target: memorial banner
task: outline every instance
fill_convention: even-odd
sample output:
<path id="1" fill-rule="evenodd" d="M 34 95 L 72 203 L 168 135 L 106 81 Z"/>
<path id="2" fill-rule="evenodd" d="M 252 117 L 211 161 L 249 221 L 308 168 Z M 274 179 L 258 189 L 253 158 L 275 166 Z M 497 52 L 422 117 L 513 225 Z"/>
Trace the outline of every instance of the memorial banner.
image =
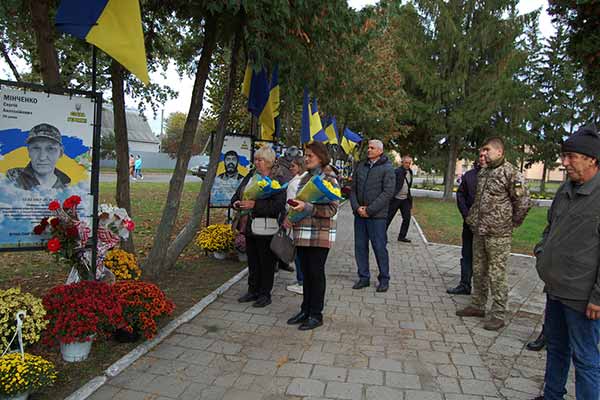
<path id="1" fill-rule="evenodd" d="M 244 177 L 248 174 L 251 162 L 252 148 L 252 138 L 248 136 L 243 136 L 227 135 L 224 139 L 223 149 L 220 158 L 214 183 L 211 189 L 210 202 L 210 207 L 229 207 L 231 199 L 238 187 Z"/>
<path id="2" fill-rule="evenodd" d="M 93 127 L 95 103 L 92 98 L 81 96 L 52 94 L 0 85 L 0 97 L 2 104 L 0 111 L 0 249 L 43 246 L 46 238 L 33 234 L 33 228 L 42 217 L 49 216 L 48 205 L 52 200 L 62 201 L 72 195 L 80 195 L 82 202 L 78 208 L 79 214 L 92 227 L 93 197 L 91 193 Z"/>

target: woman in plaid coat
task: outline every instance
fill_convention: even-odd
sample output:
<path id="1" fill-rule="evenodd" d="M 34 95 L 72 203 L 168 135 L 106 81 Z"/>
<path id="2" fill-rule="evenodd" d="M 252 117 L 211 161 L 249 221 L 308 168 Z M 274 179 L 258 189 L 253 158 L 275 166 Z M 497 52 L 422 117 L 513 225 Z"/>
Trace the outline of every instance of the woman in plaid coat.
<path id="1" fill-rule="evenodd" d="M 304 278 L 303 289 L 303 300 L 300 312 L 286 322 L 291 325 L 300 323 L 299 330 L 308 330 L 316 328 L 322 325 L 325 290 L 326 289 L 325 266 L 329 250 L 334 244 L 336 232 L 336 222 L 335 218 L 339 204 L 336 200 L 326 204 L 316 204 L 295 200 L 294 210 L 309 215 L 293 225 L 294 239 Z M 334 186 L 339 187 L 334 173 L 325 171 L 333 171 L 328 165 L 330 160 L 326 146 L 318 141 L 305 145 L 305 166 L 308 172 L 301 180 L 298 189 L 299 191 L 314 175 L 320 175 Z M 289 220 L 285 224 L 289 226 Z"/>

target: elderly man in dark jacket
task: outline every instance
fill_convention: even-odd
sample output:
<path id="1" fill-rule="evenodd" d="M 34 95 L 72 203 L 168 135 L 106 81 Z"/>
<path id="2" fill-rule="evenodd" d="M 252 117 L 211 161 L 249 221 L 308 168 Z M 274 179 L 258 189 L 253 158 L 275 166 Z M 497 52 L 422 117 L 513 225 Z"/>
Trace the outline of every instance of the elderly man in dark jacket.
<path id="1" fill-rule="evenodd" d="M 473 255 L 473 234 L 469 226 L 465 221 L 468 215 L 470 209 L 474 202 L 477 188 L 478 174 L 481 168 L 485 166 L 486 161 L 484 155 L 480 154 L 478 160 L 474 165 L 474 168 L 463 174 L 461 181 L 456 194 L 457 205 L 460 213 L 463 219 L 461 259 L 460 261 L 461 269 L 461 280 L 457 287 L 448 289 L 446 293 L 457 295 L 471 295 L 471 287 Z"/>
<path id="2" fill-rule="evenodd" d="M 406 236 L 408 232 L 411 217 L 412 199 L 411 189 L 413 181 L 413 173 L 410 168 L 412 164 L 412 157 L 408 154 L 403 156 L 402 161 L 402 165 L 395 170 L 395 186 L 394 195 L 390 202 L 387 224 L 388 228 L 399 209 L 402 217 L 402 222 L 398 238 L 398 241 L 408 243 L 412 242 Z"/>
<path id="3" fill-rule="evenodd" d="M 586 127 L 579 130 L 562 144 L 561 160 L 569 179 L 558 189 L 548 214 L 548 222 L 541 241 L 534 249 L 537 270 L 545 285 L 544 290 L 547 294 L 544 328 L 547 344 L 547 356 L 543 399 L 548 400 L 563 399 L 567 392 L 565 388 L 572 358 L 575 369 L 576 399 L 600 399 L 600 353 L 598 347 L 600 340 L 600 176 L 598 162 L 600 155 L 600 137 L 594 127 Z"/>
<path id="4" fill-rule="evenodd" d="M 387 225 L 388 211 L 390 200 L 394 194 L 395 184 L 395 175 L 393 167 L 387 157 L 383 155 L 383 143 L 378 140 L 370 140 L 368 146 L 367 154 L 368 160 L 359 162 L 353 175 L 352 186 L 350 201 L 355 217 L 354 227 L 355 253 L 358 269 L 359 280 L 354 284 L 353 289 L 361 289 L 370 286 L 369 257 L 369 240 L 373 248 L 379 269 L 377 292 L 387 292 L 389 285 L 389 257 L 387 249 Z"/>

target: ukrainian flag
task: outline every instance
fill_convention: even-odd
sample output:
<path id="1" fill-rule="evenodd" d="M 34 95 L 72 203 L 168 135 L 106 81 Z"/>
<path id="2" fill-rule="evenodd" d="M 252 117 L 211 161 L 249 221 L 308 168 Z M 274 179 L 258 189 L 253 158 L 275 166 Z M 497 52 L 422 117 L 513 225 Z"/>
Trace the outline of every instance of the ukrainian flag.
<path id="1" fill-rule="evenodd" d="M 270 86 L 269 97 L 269 101 L 271 108 L 274 123 L 272 129 L 270 125 L 265 124 L 261 124 L 261 140 L 270 141 L 274 141 L 274 138 L 278 135 L 280 127 L 279 109 L 280 105 L 280 88 L 278 82 L 278 66 L 276 65 L 273 71 Z"/>
<path id="2" fill-rule="evenodd" d="M 311 139 L 314 141 L 323 142 L 325 143 L 329 140 L 322 126 L 322 124 L 318 110 L 317 101 L 316 96 L 313 100 L 312 108 L 311 106 L 310 110 L 311 114 L 310 119 L 310 131 Z"/>
<path id="3" fill-rule="evenodd" d="M 55 22 L 58 30 L 73 35 L 90 43 L 101 49 L 135 75 L 145 84 L 149 83 L 143 32 L 142 27 L 139 0 L 62 0 L 57 11 Z"/>
<path id="4" fill-rule="evenodd" d="M 341 142 L 341 146 L 343 150 L 344 150 L 346 154 L 356 156 L 355 151 L 355 147 L 362 141 L 362 137 L 360 135 L 353 132 L 349 129 L 345 128 Z"/>
<path id="5" fill-rule="evenodd" d="M 266 69 L 261 69 L 258 73 L 254 71 L 250 65 L 247 65 L 242 88 L 242 94 L 248 97 L 247 109 L 253 115 L 258 118 L 261 129 L 261 140 L 273 140 L 264 138 L 272 138 L 276 128 L 275 121 L 275 111 L 279 116 L 279 87 L 278 83 L 273 87 L 268 83 Z"/>
<path id="6" fill-rule="evenodd" d="M 335 117 L 331 117 L 325 129 L 325 132 L 328 138 L 328 143 L 333 145 L 334 144 L 339 144 L 338 141 L 337 125 Z"/>

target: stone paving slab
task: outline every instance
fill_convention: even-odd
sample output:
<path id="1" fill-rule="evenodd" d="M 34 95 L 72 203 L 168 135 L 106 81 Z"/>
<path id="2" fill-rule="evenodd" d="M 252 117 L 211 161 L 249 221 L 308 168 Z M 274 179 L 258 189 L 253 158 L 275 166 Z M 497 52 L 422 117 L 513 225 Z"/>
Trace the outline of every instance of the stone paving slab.
<path id="1" fill-rule="evenodd" d="M 274 399 L 481 400 L 530 398 L 539 391 L 543 354 L 527 354 L 522 351 L 523 344 L 538 328 L 543 302 L 539 282 L 533 279 L 527 259 L 518 260 L 522 265 L 511 273 L 511 324 L 498 334 L 483 331 L 481 322 L 455 317 L 455 310 L 466 302 L 466 298 L 452 298 L 444 291 L 456 278 L 457 248 L 445 246 L 428 246 L 420 238 L 414 226 L 409 231 L 410 244 L 390 241 L 391 279 L 389 292 L 380 294 L 375 292 L 375 277 L 370 288 L 357 291 L 351 288 L 356 278 L 353 237 L 353 219 L 349 206 L 344 205 L 338 218 L 338 239 L 329 256 L 326 268 L 327 288 L 324 325 L 316 330 L 303 333 L 285 322 L 300 309 L 301 297 L 285 290 L 296 275 L 281 271 L 276 277 L 272 305 L 262 309 L 252 308 L 250 304 L 240 304 L 235 300 L 246 291 L 246 280 L 235 285 L 191 321 L 180 327 L 166 340 L 92 395 L 91 400 L 118 399 Z M 397 237 L 399 216 L 390 229 L 390 238 Z M 377 277 L 376 265 L 372 256 L 371 275 Z"/>

